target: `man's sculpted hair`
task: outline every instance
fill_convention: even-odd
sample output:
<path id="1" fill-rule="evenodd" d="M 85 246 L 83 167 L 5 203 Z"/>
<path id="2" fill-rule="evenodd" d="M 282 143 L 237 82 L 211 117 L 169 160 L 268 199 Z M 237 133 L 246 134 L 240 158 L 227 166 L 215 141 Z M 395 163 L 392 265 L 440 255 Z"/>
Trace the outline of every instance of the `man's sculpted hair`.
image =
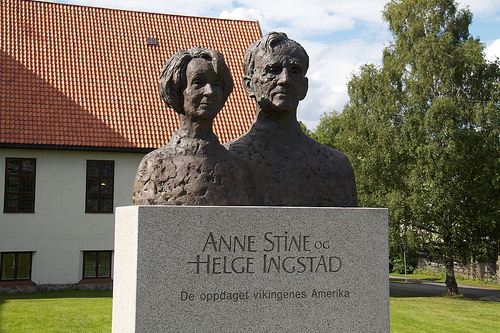
<path id="1" fill-rule="evenodd" d="M 285 33 L 277 32 L 270 32 L 264 36 L 259 40 L 250 45 L 250 46 L 245 53 L 244 60 L 244 77 L 250 77 L 254 74 L 255 68 L 255 60 L 258 55 L 264 53 L 273 53 L 276 46 L 283 44 L 287 47 L 293 49 L 297 49 L 302 55 L 305 61 L 304 66 L 304 73 L 307 72 L 309 64 L 309 58 L 307 53 L 305 49 L 297 42 L 289 38 Z"/>
<path id="2" fill-rule="evenodd" d="M 173 55 L 167 62 L 162 71 L 160 78 L 159 89 L 160 95 L 167 105 L 175 110 L 177 113 L 184 114 L 184 101 L 183 92 L 187 85 L 187 81 L 186 70 L 189 63 L 192 59 L 199 58 L 209 61 L 217 76 L 221 82 L 224 94 L 224 104 L 233 89 L 233 81 L 229 70 L 221 53 L 215 50 L 211 50 L 198 47 L 194 47 L 188 51 L 182 50 Z"/>

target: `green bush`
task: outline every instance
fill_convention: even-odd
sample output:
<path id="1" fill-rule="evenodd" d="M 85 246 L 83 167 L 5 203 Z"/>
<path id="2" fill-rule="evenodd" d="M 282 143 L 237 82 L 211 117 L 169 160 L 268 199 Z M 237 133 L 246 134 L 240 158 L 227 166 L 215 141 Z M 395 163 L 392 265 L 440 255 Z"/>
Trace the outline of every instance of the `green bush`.
<path id="1" fill-rule="evenodd" d="M 413 273 L 417 275 L 425 275 L 431 277 L 441 278 L 445 278 L 446 274 L 446 271 L 444 267 L 439 267 L 437 271 L 436 271 L 430 267 L 424 267 L 426 268 L 421 268 L 415 269 Z"/>
<path id="2" fill-rule="evenodd" d="M 393 273 L 404 274 L 405 274 L 405 269 L 404 260 L 399 258 L 395 260 L 394 259 L 392 270 Z M 413 272 L 414 268 L 413 266 L 407 263 L 406 268 L 406 273 L 410 274 Z"/>

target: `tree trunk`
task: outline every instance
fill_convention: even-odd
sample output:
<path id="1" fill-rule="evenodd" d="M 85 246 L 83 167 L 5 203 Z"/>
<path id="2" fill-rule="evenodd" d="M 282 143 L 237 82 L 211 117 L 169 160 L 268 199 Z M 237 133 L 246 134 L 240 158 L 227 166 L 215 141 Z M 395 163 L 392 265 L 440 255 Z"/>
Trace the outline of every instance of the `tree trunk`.
<path id="1" fill-rule="evenodd" d="M 454 266 L 453 259 L 451 259 L 451 261 L 448 257 L 446 260 L 445 266 L 446 270 L 446 278 L 445 282 L 447 290 L 447 296 L 453 296 L 453 297 L 458 295 L 458 288 L 455 277 L 454 270 Z"/>
<path id="2" fill-rule="evenodd" d="M 468 277 L 470 277 L 475 278 L 475 274 L 476 274 L 475 270 L 475 266 L 474 261 L 475 263 L 474 256 L 471 256 L 471 258 L 469 264 L 470 270 L 469 268 L 469 273 Z"/>
<path id="3" fill-rule="evenodd" d="M 497 279 L 500 280 L 500 254 L 499 254 L 497 259 L 496 270 Z"/>
<path id="4" fill-rule="evenodd" d="M 476 262 L 478 271 L 478 277 L 481 281 L 484 277 L 484 265 L 482 263 Z"/>
<path id="5" fill-rule="evenodd" d="M 458 295 L 458 288 L 455 277 L 454 268 L 454 262 L 453 251 L 451 246 L 451 236 L 449 232 L 445 232 L 443 236 L 443 240 L 446 248 L 444 262 L 445 260 L 446 278 L 445 282 L 447 290 L 447 296 L 454 297 Z"/>

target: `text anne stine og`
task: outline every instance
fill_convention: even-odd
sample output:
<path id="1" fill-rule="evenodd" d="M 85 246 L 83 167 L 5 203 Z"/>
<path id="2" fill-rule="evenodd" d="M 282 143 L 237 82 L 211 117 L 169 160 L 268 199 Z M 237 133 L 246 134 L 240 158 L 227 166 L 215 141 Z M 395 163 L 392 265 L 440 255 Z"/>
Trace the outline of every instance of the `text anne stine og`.
<path id="1" fill-rule="evenodd" d="M 219 235 L 217 238 L 211 231 L 203 244 L 202 254 L 197 255 L 193 261 L 189 261 L 188 264 L 194 266 L 194 273 L 199 274 L 252 274 L 258 271 L 265 273 L 275 272 L 280 273 L 335 273 L 341 269 L 342 263 L 340 257 L 321 254 L 313 255 L 316 250 L 331 251 L 329 240 L 311 240 L 309 235 L 289 235 L 286 231 L 282 234 L 276 234 L 267 231 L 259 240 L 256 235 L 230 236 Z M 239 252 L 249 254 L 236 256 Z M 222 255 L 226 252 L 232 255 Z"/>

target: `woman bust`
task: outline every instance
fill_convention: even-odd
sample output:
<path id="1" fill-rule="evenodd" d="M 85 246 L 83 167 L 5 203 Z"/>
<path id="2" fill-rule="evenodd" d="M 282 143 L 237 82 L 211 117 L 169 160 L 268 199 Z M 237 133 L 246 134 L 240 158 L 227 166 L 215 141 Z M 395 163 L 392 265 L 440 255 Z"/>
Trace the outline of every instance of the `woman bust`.
<path id="1" fill-rule="evenodd" d="M 179 129 L 174 133 L 168 144 L 146 155 L 140 163 L 134 186 L 132 205 L 251 205 L 255 203 L 255 191 L 253 178 L 250 171 L 243 162 L 228 152 L 220 143 L 213 131 L 213 120 L 222 108 L 233 88 L 233 81 L 222 55 L 218 51 L 199 48 L 193 48 L 188 51 L 180 51 L 170 58 L 163 69 L 160 79 L 160 94 L 167 105 L 179 113 L 180 121 Z"/>

